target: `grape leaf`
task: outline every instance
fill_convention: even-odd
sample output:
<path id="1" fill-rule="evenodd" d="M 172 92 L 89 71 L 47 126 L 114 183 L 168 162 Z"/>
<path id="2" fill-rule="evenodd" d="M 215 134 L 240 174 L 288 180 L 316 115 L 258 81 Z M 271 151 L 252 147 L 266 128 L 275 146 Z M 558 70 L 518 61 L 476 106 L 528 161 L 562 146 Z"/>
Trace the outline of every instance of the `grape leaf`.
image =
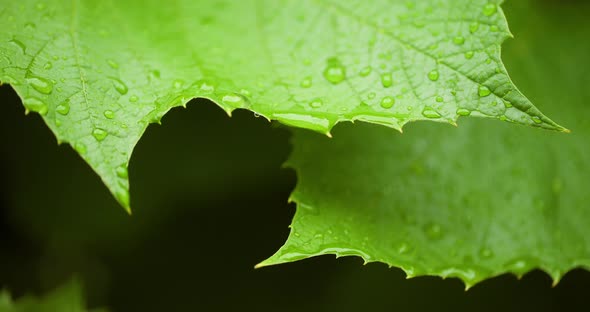
<path id="1" fill-rule="evenodd" d="M 585 38 L 590 31 L 586 18 L 590 12 L 590 5 L 569 6 L 531 1 L 514 1 L 515 20 L 524 21 L 518 43 L 509 47 L 507 58 L 515 75 L 543 107 L 571 125 L 574 133 L 565 136 L 522 129 L 516 132 L 504 124 L 467 120 L 458 128 L 430 124 L 415 124 L 402 135 L 367 125 L 338 127 L 332 140 L 301 131 L 295 133 L 293 155 L 288 164 L 296 169 L 299 181 L 292 197 L 298 207 L 287 242 L 277 253 L 259 266 L 282 263 L 325 254 L 362 256 L 367 262 L 377 261 L 401 268 L 410 276 L 429 275 L 461 278 L 468 287 L 484 279 L 508 272 L 521 275 L 534 268 L 540 268 L 551 275 L 555 283 L 569 270 L 576 267 L 590 268 L 590 196 L 588 192 L 590 177 L 589 115 L 590 77 L 581 69 L 589 66 L 587 57 L 590 44 Z M 546 31 L 540 32 L 530 25 L 542 25 Z"/>
<path id="2" fill-rule="evenodd" d="M 182 0 L 172 2 L 127 0 L 123 1 L 49 1 L 5 1 L 0 12 L 0 81 L 11 84 L 22 99 L 27 111 L 39 112 L 59 141 L 69 143 L 95 170 L 122 205 L 129 209 L 129 187 L 127 169 L 132 150 L 148 125 L 159 121 L 167 111 L 195 97 L 210 98 L 229 113 L 236 108 L 248 109 L 273 120 L 326 133 L 339 121 L 359 120 L 400 128 L 409 121 L 426 120 L 454 123 L 458 116 L 472 115 L 496 118 L 534 126 L 565 131 L 535 108 L 512 84 L 500 59 L 500 45 L 510 34 L 498 0 L 359 1 L 299 0 L 198 1 Z"/>
<path id="3" fill-rule="evenodd" d="M 78 312 L 90 311 L 85 308 L 80 284 L 76 280 L 72 280 L 58 288 L 41 298 L 37 298 L 30 296 L 26 296 L 14 302 L 7 291 L 0 292 L 0 312 L 53 312 L 57 311 Z M 91 310 L 94 312 L 106 312 L 106 310 Z"/>

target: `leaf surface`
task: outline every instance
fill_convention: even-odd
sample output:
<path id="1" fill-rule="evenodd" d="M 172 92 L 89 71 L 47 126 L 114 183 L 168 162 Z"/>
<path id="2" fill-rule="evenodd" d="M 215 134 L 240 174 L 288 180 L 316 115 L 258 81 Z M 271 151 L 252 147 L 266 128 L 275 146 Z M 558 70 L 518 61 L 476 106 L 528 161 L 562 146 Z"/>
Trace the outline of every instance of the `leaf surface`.
<path id="1" fill-rule="evenodd" d="M 94 1 L 5 1 L 0 10 L 0 81 L 11 84 L 21 97 L 27 110 L 40 113 L 59 141 L 69 143 L 93 168 L 124 207 L 129 208 L 127 167 L 133 148 L 149 124 L 158 122 L 167 111 L 195 97 L 210 98 L 229 113 L 236 108 L 248 109 L 268 118 L 290 125 L 327 133 L 339 121 L 358 120 L 382 124 L 398 129 L 409 121 L 426 120 L 454 123 L 458 116 L 474 115 L 496 118 L 550 129 L 565 130 L 540 113 L 512 84 L 500 59 L 500 43 L 510 35 L 499 0 L 360 1 L 300 0 L 193 1 L 183 0 L 166 3 L 154 0 Z"/>
<path id="2" fill-rule="evenodd" d="M 292 196 L 298 207 L 287 243 L 274 255 L 260 266 L 287 262 L 325 254 L 362 256 L 366 261 L 377 261 L 401 268 L 410 276 L 429 275 L 461 278 L 468 287 L 486 278 L 509 272 L 521 275 L 534 268 L 540 268 L 549 273 L 556 282 L 568 271 L 576 267 L 590 268 L 590 183 L 590 124 L 589 120 L 590 78 L 581 68 L 587 68 L 590 43 L 585 39 L 590 30 L 586 17 L 590 12 L 590 4 L 562 6 L 555 2 L 515 1 L 512 13 L 520 23 L 519 41 L 507 49 L 507 57 L 517 78 L 546 110 L 558 115 L 572 126 L 572 134 L 564 135 L 520 129 L 516 132 L 508 125 L 468 119 L 457 128 L 427 123 L 413 125 L 402 135 L 368 125 L 347 125 L 336 129 L 333 140 L 302 131 L 295 131 L 293 154 L 288 164 L 297 171 L 299 182 Z M 531 26 L 544 26 L 543 33 Z"/>

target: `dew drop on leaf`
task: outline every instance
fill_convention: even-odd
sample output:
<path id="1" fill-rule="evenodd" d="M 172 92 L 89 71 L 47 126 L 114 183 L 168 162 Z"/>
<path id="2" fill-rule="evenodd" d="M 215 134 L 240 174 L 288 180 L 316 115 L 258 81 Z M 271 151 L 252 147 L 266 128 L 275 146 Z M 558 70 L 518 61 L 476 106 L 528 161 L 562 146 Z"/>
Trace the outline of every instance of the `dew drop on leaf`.
<path id="1" fill-rule="evenodd" d="M 323 101 L 320 99 L 316 99 L 312 101 L 311 101 L 309 105 L 311 106 L 309 107 L 315 108 L 319 108 L 323 106 Z"/>
<path id="2" fill-rule="evenodd" d="M 175 89 L 179 89 L 183 86 L 184 82 L 182 80 L 178 79 L 177 79 L 173 81 L 173 86 Z"/>
<path id="3" fill-rule="evenodd" d="M 301 81 L 300 86 L 304 88 L 310 88 L 312 85 L 312 78 L 308 76 L 309 77 L 306 77 Z"/>
<path id="4" fill-rule="evenodd" d="M 244 99 L 242 96 L 235 94 L 228 94 L 222 97 L 222 101 L 224 104 L 231 105 L 235 107 L 240 106 L 243 104 L 244 104 Z"/>
<path id="5" fill-rule="evenodd" d="M 442 238 L 443 234 L 443 230 L 442 230 L 441 226 L 435 223 L 434 223 L 427 225 L 425 228 L 425 232 L 428 238 L 433 239 L 438 239 Z"/>
<path id="6" fill-rule="evenodd" d="M 381 101 L 380 106 L 383 108 L 387 109 L 392 108 L 395 103 L 395 99 L 394 98 L 390 96 L 385 96 Z"/>
<path id="7" fill-rule="evenodd" d="M 439 70 L 432 70 L 432 71 L 428 73 L 428 78 L 432 81 L 436 81 L 438 80 L 440 75 L 438 71 Z"/>
<path id="8" fill-rule="evenodd" d="M 486 97 L 490 95 L 491 93 L 490 89 L 488 87 L 484 86 L 479 86 L 478 91 L 479 96 L 482 97 Z"/>
<path id="9" fill-rule="evenodd" d="M 444 100 L 445 99 L 441 96 L 437 96 L 436 98 L 436 102 L 442 103 Z"/>
<path id="10" fill-rule="evenodd" d="M 469 52 L 465 52 L 464 57 L 467 59 L 472 59 L 474 56 L 474 52 L 472 51 L 467 51 Z"/>
<path id="11" fill-rule="evenodd" d="M 345 80 L 346 76 L 346 72 L 345 67 L 341 64 L 339 60 L 335 58 L 330 58 L 327 63 L 327 66 L 323 73 L 326 80 L 333 84 L 338 84 Z"/>
<path id="12" fill-rule="evenodd" d="M 483 11 L 484 15 L 489 16 L 490 16 L 494 15 L 497 11 L 497 5 L 492 3 L 489 3 L 484 6 Z"/>
<path id="13" fill-rule="evenodd" d="M 214 92 L 215 91 L 215 87 L 213 84 L 209 83 L 206 81 L 200 81 L 198 84 L 199 90 L 205 94 L 209 94 Z"/>
<path id="14" fill-rule="evenodd" d="M 31 98 L 24 98 L 23 102 L 26 108 L 26 112 L 31 111 L 36 112 L 43 116 L 47 114 L 48 110 L 48 107 L 46 103 L 39 99 L 34 97 L 29 97 Z"/>
<path id="15" fill-rule="evenodd" d="M 436 111 L 431 108 L 425 108 L 422 113 L 423 116 L 427 118 L 436 119 L 441 117 L 441 115 Z"/>
<path id="16" fill-rule="evenodd" d="M 127 94 L 128 90 L 128 88 L 126 84 L 122 81 L 118 79 L 112 77 L 113 85 L 116 91 L 122 95 L 123 95 Z"/>
<path id="17" fill-rule="evenodd" d="M 400 254 L 406 254 L 411 251 L 411 246 L 407 243 L 405 242 L 401 242 L 396 248 L 397 252 Z"/>
<path id="18" fill-rule="evenodd" d="M 453 40 L 454 43 L 458 45 L 463 45 L 465 42 L 465 38 L 461 36 L 456 36 Z"/>
<path id="19" fill-rule="evenodd" d="M 128 170 L 125 164 L 122 165 L 116 168 L 116 173 L 119 178 L 126 179 L 128 178 Z"/>
<path id="20" fill-rule="evenodd" d="M 136 96 L 134 95 L 130 97 L 129 100 L 129 101 L 133 103 L 137 102 L 139 98 Z"/>
<path id="21" fill-rule="evenodd" d="M 86 154 L 87 150 L 87 149 L 86 145 L 80 142 L 77 142 L 74 146 L 74 148 L 78 153 L 82 155 Z"/>
<path id="22" fill-rule="evenodd" d="M 472 22 L 469 27 L 470 34 L 471 32 L 472 34 L 478 31 L 479 29 L 479 23 L 477 22 Z"/>
<path id="23" fill-rule="evenodd" d="M 52 68 L 53 66 L 54 65 L 50 62 L 47 62 L 44 66 L 43 68 L 46 70 L 48 70 Z"/>
<path id="24" fill-rule="evenodd" d="M 27 77 L 27 82 L 37 91 L 44 94 L 49 94 L 52 92 L 53 88 L 53 84 L 48 80 L 44 78 L 38 77 L 29 77 L 28 79 Z"/>
<path id="25" fill-rule="evenodd" d="M 532 119 L 534 123 L 539 124 L 543 123 L 542 122 L 542 121 L 538 116 L 534 116 L 530 118 Z"/>
<path id="26" fill-rule="evenodd" d="M 371 66 L 367 66 L 365 67 L 359 72 L 360 76 L 365 77 L 369 75 L 372 71 L 372 67 Z"/>
<path id="27" fill-rule="evenodd" d="M 104 130 L 100 128 L 96 128 L 92 131 L 92 135 L 98 142 L 102 141 L 107 137 L 108 133 Z"/>
<path id="28" fill-rule="evenodd" d="M 456 113 L 458 114 L 456 115 L 463 116 L 469 116 L 471 113 L 471 111 L 467 109 L 463 108 L 458 108 L 460 109 L 457 109 Z"/>
<path id="29" fill-rule="evenodd" d="M 107 119 L 113 119 L 115 117 L 115 113 L 111 110 L 105 110 L 103 114 Z"/>
<path id="30" fill-rule="evenodd" d="M 56 112 L 62 115 L 66 115 L 68 114 L 70 110 L 70 106 L 68 102 L 64 102 L 56 107 Z"/>
<path id="31" fill-rule="evenodd" d="M 383 73 L 381 76 L 381 82 L 383 86 L 383 87 L 388 88 L 392 86 L 393 84 L 392 74 L 390 73 Z"/>

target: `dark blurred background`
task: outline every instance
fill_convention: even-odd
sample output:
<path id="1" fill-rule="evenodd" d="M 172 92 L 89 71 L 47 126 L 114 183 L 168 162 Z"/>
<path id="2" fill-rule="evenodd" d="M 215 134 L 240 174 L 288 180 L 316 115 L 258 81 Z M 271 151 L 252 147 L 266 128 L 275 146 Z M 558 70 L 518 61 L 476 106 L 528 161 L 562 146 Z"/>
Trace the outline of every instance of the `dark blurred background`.
<path id="1" fill-rule="evenodd" d="M 81 277 L 89 306 L 107 306 L 112 311 L 277 310 L 289 311 L 362 310 L 437 310 L 519 311 L 523 309 L 541 311 L 576 309 L 584 311 L 590 291 L 590 273 L 583 270 L 572 270 L 555 288 L 547 275 L 536 270 L 519 280 L 508 274 L 481 283 L 467 292 L 459 280 L 424 277 L 407 280 L 401 270 L 380 264 L 363 265 L 360 259 L 327 256 L 285 265 L 255 270 L 253 266 L 273 253 L 285 241 L 295 206 L 286 202 L 297 181 L 293 170 L 280 168 L 290 151 L 288 130 L 245 111 L 237 111 L 231 119 L 213 103 L 194 99 L 186 109 L 175 109 L 163 119 L 163 126 L 150 126 L 134 152 L 130 170 L 133 216 L 128 216 L 110 195 L 99 179 L 69 146 L 58 146 L 54 137 L 37 115 L 25 116 L 22 104 L 10 86 L 1 86 L 2 119 L 0 126 L 0 288 L 10 289 L 17 297 L 27 293 L 42 294 L 65 282 L 72 274 Z M 515 35 L 535 31 L 524 14 L 566 19 L 571 12 L 590 11 L 581 1 L 539 1 L 535 12 L 518 0 L 512 0 L 505 9 Z M 509 55 L 521 42 L 511 40 L 505 46 L 506 64 L 518 84 L 527 76 L 512 71 L 516 65 Z"/>

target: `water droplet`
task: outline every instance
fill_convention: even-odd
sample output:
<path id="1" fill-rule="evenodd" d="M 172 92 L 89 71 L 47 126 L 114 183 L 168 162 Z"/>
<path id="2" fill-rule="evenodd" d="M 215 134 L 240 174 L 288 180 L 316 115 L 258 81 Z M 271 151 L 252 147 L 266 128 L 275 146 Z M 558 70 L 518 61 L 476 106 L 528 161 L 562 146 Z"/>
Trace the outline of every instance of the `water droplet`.
<path id="1" fill-rule="evenodd" d="M 75 143 L 74 148 L 78 153 L 82 155 L 87 153 L 87 149 L 86 145 L 80 142 L 76 142 L 78 143 Z"/>
<path id="2" fill-rule="evenodd" d="M 112 78 L 114 89 L 115 87 L 116 91 L 122 95 L 123 95 L 127 94 L 128 90 L 128 88 L 126 84 L 122 81 L 118 79 L 114 78 Z"/>
<path id="3" fill-rule="evenodd" d="M 479 254 L 481 257 L 482 258 L 488 259 L 494 256 L 493 251 L 487 248 L 482 248 L 479 253 Z"/>
<path id="4" fill-rule="evenodd" d="M 129 101 L 133 103 L 138 101 L 139 98 L 137 96 L 133 95 L 134 96 L 130 96 Z"/>
<path id="5" fill-rule="evenodd" d="M 51 69 L 53 65 L 52 64 L 51 62 L 47 62 L 44 66 L 43 68 L 46 70 L 47 70 Z"/>
<path id="6" fill-rule="evenodd" d="M 490 95 L 491 93 L 490 89 L 488 87 L 481 85 L 483 86 L 479 86 L 478 91 L 479 96 L 482 97 L 486 97 Z"/>
<path id="7" fill-rule="evenodd" d="M 524 273 L 524 271 L 526 271 L 529 266 L 528 262 L 524 259 L 516 259 L 506 264 L 506 266 L 518 273 Z"/>
<path id="8" fill-rule="evenodd" d="M 480 26 L 478 22 L 472 22 L 470 25 L 469 30 L 471 34 L 472 32 L 472 34 L 478 31 L 479 30 L 479 26 Z"/>
<path id="9" fill-rule="evenodd" d="M 309 103 L 310 107 L 315 108 L 319 108 L 323 106 L 323 101 L 320 99 L 315 99 Z"/>
<path id="10" fill-rule="evenodd" d="M 383 87 L 388 88 L 392 86 L 393 84 L 392 74 L 390 73 L 383 73 L 381 76 L 381 82 L 383 86 Z"/>
<path id="11" fill-rule="evenodd" d="M 152 78 L 159 79 L 161 76 L 161 74 L 159 70 L 151 70 L 149 73 L 148 79 L 150 80 L 154 79 Z"/>
<path id="12" fill-rule="evenodd" d="M 108 134 L 109 133 L 104 130 L 100 128 L 96 128 L 92 131 L 92 135 L 98 142 L 103 141 L 107 136 Z"/>
<path id="13" fill-rule="evenodd" d="M 425 228 L 425 232 L 427 236 L 431 239 L 438 239 L 442 238 L 443 234 L 443 230 L 442 230 L 441 226 L 435 223 L 434 223 L 427 225 Z"/>
<path id="14" fill-rule="evenodd" d="M 225 104 L 230 105 L 235 107 L 243 105 L 245 101 L 243 97 L 241 95 L 235 94 L 228 94 L 222 97 L 222 102 Z"/>
<path id="15" fill-rule="evenodd" d="M 369 75 L 372 71 L 372 67 L 371 66 L 367 66 L 365 67 L 359 72 L 360 76 L 365 77 Z"/>
<path id="16" fill-rule="evenodd" d="M 367 97 L 369 98 L 367 99 L 374 99 L 376 97 L 376 93 L 374 92 L 370 92 Z"/>
<path id="17" fill-rule="evenodd" d="M 397 252 L 400 254 L 406 254 L 411 251 L 411 246 L 407 243 L 405 242 L 401 242 L 396 248 Z"/>
<path id="18" fill-rule="evenodd" d="M 68 114 L 70 110 L 70 106 L 68 102 L 64 102 L 56 107 L 56 112 L 57 112 L 62 115 L 66 115 Z"/>
<path id="19" fill-rule="evenodd" d="M 116 174 L 119 178 L 123 179 L 127 179 L 128 177 L 128 170 L 126 165 L 124 164 L 116 168 Z"/>
<path id="20" fill-rule="evenodd" d="M 541 118 L 537 116 L 534 116 L 530 118 L 534 121 L 533 122 L 537 124 L 541 124 L 542 122 Z"/>
<path id="21" fill-rule="evenodd" d="M 422 113 L 423 116 L 427 118 L 433 118 L 431 119 L 441 118 L 441 115 L 436 111 L 431 108 L 425 108 Z"/>
<path id="22" fill-rule="evenodd" d="M 432 71 L 428 73 L 428 78 L 432 81 L 436 81 L 438 80 L 440 75 L 438 71 L 439 70 L 432 70 Z"/>
<path id="23" fill-rule="evenodd" d="M 175 89 L 179 89 L 183 86 L 184 82 L 183 80 L 177 79 L 173 81 L 173 86 Z"/>
<path id="24" fill-rule="evenodd" d="M 461 36 L 456 36 L 453 40 L 454 43 L 458 45 L 463 45 L 465 42 L 465 38 Z"/>
<path id="25" fill-rule="evenodd" d="M 504 106 L 507 108 L 511 108 L 513 105 L 508 101 L 504 101 Z"/>
<path id="26" fill-rule="evenodd" d="M 23 102 L 26 108 L 26 114 L 30 111 L 36 112 L 43 116 L 47 114 L 48 110 L 48 105 L 39 99 L 34 97 L 30 97 L 32 98 L 25 98 Z"/>
<path id="27" fill-rule="evenodd" d="M 112 68 L 114 69 L 118 69 L 119 67 L 118 63 L 115 62 L 115 61 L 108 59 L 110 60 L 107 60 L 108 65 Z"/>
<path id="28" fill-rule="evenodd" d="M 27 77 L 27 82 L 37 91 L 44 94 L 49 94 L 52 92 L 53 88 L 53 84 L 48 80 L 43 78 L 37 77 L 29 77 L 28 79 Z"/>
<path id="29" fill-rule="evenodd" d="M 105 110 L 103 114 L 107 119 L 113 119 L 115 117 L 115 113 L 111 110 Z"/>
<path id="30" fill-rule="evenodd" d="M 205 94 L 209 94 L 214 92 L 215 90 L 215 86 L 207 81 L 201 81 L 196 84 L 201 92 Z"/>
<path id="31" fill-rule="evenodd" d="M 467 109 L 462 108 L 458 108 L 460 109 L 457 109 L 456 113 L 458 114 L 456 115 L 463 116 L 469 116 L 471 113 L 471 111 Z"/>
<path id="32" fill-rule="evenodd" d="M 465 52 L 464 57 L 467 59 L 471 59 L 473 58 L 475 53 L 472 51 L 467 51 L 469 52 Z"/>
<path id="33" fill-rule="evenodd" d="M 494 15 L 497 11 L 497 5 L 493 3 L 489 3 L 484 6 L 483 11 L 484 15 L 489 16 L 490 16 Z"/>
<path id="34" fill-rule="evenodd" d="M 445 99 L 441 96 L 437 96 L 436 99 L 437 102 L 442 103 L 444 100 Z"/>
<path id="35" fill-rule="evenodd" d="M 387 109 L 392 108 L 395 103 L 395 99 L 394 98 L 390 96 L 385 96 L 381 101 L 380 106 L 383 108 Z"/>
<path id="36" fill-rule="evenodd" d="M 310 88 L 312 85 L 312 78 L 308 76 L 309 77 L 306 77 L 301 81 L 300 86 L 304 88 Z"/>
<path id="37" fill-rule="evenodd" d="M 499 31 L 499 27 L 495 25 L 491 25 L 493 26 L 490 26 L 490 31 L 493 32 L 497 32 Z"/>
<path id="38" fill-rule="evenodd" d="M 327 80 L 331 83 L 333 84 L 337 84 L 345 80 L 346 76 L 346 71 L 343 65 L 336 58 L 332 58 L 328 60 L 328 63 L 326 69 L 325 69 L 323 74 L 326 79 Z"/>
<path id="39" fill-rule="evenodd" d="M 41 3 L 37 3 L 35 7 L 36 7 L 37 10 L 43 10 L 47 7 L 46 6 L 45 4 L 40 2 Z"/>

